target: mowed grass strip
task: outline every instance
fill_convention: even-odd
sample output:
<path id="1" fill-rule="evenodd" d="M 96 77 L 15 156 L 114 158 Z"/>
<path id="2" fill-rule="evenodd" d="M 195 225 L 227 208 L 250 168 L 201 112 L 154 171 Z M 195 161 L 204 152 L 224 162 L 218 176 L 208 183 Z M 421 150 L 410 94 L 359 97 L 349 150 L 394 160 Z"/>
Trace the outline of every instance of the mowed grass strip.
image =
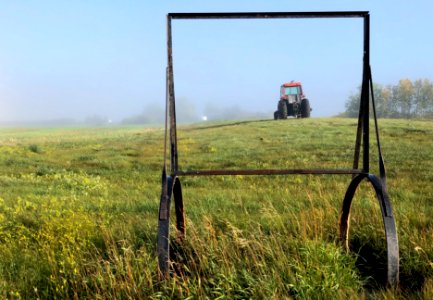
<path id="1" fill-rule="evenodd" d="M 362 184 L 355 197 L 351 218 L 351 253 L 345 254 L 337 242 L 339 216 L 342 200 L 352 176 L 229 176 L 181 178 L 187 221 L 187 238 L 183 246 L 173 243 L 173 253 L 179 263 L 173 276 L 162 283 L 158 279 L 156 252 L 156 236 L 163 148 L 163 130 L 159 128 L 139 128 L 0 129 L 0 298 L 189 298 L 326 298 L 431 298 L 433 294 L 433 237 L 432 215 L 433 187 L 433 121 L 380 120 L 381 140 L 388 173 L 388 187 L 398 228 L 401 260 L 401 285 L 398 291 L 387 290 L 383 285 L 386 259 L 383 227 L 379 207 L 370 185 Z M 210 169 L 325 168 L 351 168 L 357 120 L 349 119 L 312 119 L 295 120 L 203 123 L 178 127 L 179 163 L 182 170 Z M 377 152 L 372 134 L 371 159 L 373 172 L 377 173 Z"/>

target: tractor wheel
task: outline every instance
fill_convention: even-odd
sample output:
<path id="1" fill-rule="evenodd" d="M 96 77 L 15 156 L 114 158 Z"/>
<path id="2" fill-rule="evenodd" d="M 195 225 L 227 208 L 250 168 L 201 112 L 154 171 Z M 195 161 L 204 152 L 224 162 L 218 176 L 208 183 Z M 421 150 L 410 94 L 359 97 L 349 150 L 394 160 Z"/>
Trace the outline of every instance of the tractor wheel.
<path id="1" fill-rule="evenodd" d="M 279 118 L 279 114 L 278 111 L 275 111 L 274 114 L 274 120 L 277 120 Z"/>
<path id="2" fill-rule="evenodd" d="M 302 118 L 306 118 L 310 117 L 311 108 L 310 107 L 309 100 L 307 99 L 303 99 L 301 102 L 301 116 Z"/>
<path id="3" fill-rule="evenodd" d="M 282 100 L 281 99 L 278 103 L 278 110 L 279 118 L 282 119 L 287 119 L 288 113 L 288 111 L 286 101 Z"/>

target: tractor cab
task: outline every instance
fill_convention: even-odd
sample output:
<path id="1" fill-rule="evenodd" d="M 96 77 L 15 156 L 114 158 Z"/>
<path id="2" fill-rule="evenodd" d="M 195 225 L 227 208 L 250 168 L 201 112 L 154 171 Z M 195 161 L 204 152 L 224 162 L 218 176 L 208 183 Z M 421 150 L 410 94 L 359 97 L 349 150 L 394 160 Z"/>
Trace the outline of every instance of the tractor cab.
<path id="1" fill-rule="evenodd" d="M 300 102 L 304 96 L 302 90 L 302 86 L 300 82 L 289 82 L 291 83 L 286 83 L 282 85 L 281 86 L 280 95 L 280 99 L 288 101 L 290 103 Z"/>
<path id="2" fill-rule="evenodd" d="M 280 88 L 280 99 L 278 103 L 277 109 L 274 113 L 274 119 L 286 119 L 289 115 L 297 118 L 306 118 L 310 117 L 311 108 L 308 100 L 303 93 L 302 86 L 301 82 L 296 82 L 292 81 L 292 82 L 282 84 Z"/>

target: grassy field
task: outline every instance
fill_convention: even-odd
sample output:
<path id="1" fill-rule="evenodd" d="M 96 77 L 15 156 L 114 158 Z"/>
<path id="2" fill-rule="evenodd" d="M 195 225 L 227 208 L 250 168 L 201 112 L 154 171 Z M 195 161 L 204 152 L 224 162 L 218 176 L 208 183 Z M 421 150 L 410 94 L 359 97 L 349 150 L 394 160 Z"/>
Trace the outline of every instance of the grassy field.
<path id="1" fill-rule="evenodd" d="M 344 194 L 351 179 L 349 175 L 323 176 L 245 176 L 193 177 L 181 178 L 184 195 L 188 239 L 176 253 L 185 263 L 176 275 L 163 282 L 158 281 L 156 253 L 156 239 L 163 147 L 163 129 L 138 128 L 0 129 L 0 298 L 53 298 L 102 299 L 155 298 L 266 299 L 302 298 L 344 299 L 349 298 L 433 298 L 433 121 L 380 120 L 383 150 L 388 172 L 388 186 L 399 234 L 400 252 L 400 287 L 396 291 L 383 288 L 386 256 L 383 227 L 378 204 L 371 187 L 365 182 L 357 192 L 352 210 L 350 243 L 352 251 L 348 254 L 342 251 L 337 240 L 339 215 Z M 212 123 L 183 126 L 178 131 L 181 169 L 292 168 L 350 168 L 357 121 L 352 119 L 312 119 L 297 120 Z M 372 172 L 377 173 L 377 152 L 372 144 Z"/>

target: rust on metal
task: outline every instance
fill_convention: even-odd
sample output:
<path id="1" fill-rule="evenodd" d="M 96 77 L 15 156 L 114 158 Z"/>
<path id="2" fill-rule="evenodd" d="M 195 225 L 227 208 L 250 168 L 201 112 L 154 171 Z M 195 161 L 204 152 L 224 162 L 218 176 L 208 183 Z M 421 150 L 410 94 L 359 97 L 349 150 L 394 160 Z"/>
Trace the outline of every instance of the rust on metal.
<path id="1" fill-rule="evenodd" d="M 226 175 L 287 175 L 292 174 L 315 175 L 350 174 L 359 174 L 363 173 L 362 170 L 350 169 L 257 169 L 242 169 L 238 170 L 202 170 L 180 171 L 175 172 L 175 176 L 203 176 Z"/>

